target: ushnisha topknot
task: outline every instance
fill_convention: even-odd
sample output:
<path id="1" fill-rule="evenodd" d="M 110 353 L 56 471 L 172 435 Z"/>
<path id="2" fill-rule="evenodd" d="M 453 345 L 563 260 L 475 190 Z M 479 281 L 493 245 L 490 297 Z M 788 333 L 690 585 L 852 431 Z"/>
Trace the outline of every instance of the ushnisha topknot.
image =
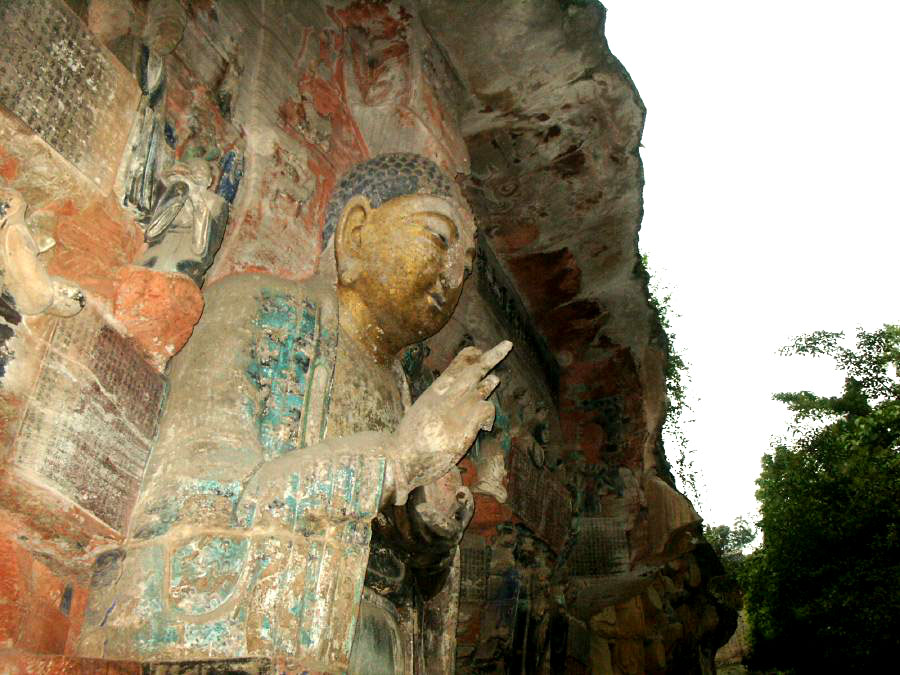
<path id="1" fill-rule="evenodd" d="M 474 222 L 472 215 L 456 184 L 437 164 L 423 156 L 411 153 L 391 153 L 377 156 L 356 165 L 343 175 L 333 190 L 326 211 L 322 242 L 324 247 L 331 240 L 342 212 L 348 201 L 355 195 L 364 195 L 374 209 L 397 197 L 415 194 L 443 197 L 453 202 L 470 222 Z"/>

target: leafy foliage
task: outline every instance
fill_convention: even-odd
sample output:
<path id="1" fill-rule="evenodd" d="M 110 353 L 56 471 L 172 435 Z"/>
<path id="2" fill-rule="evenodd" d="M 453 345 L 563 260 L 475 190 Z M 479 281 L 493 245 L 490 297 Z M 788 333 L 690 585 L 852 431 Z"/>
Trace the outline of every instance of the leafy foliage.
<path id="1" fill-rule="evenodd" d="M 900 326 L 887 326 L 875 332 L 857 331 L 855 350 L 842 345 L 843 334 L 822 331 L 800 337 L 782 353 L 831 357 L 846 376 L 840 396 L 819 396 L 807 391 L 776 395 L 795 413 L 794 441 L 775 446 L 772 453 L 764 456 L 757 494 L 761 505 L 763 544 L 750 558 L 741 576 L 752 630 L 752 667 L 790 669 L 796 672 L 880 672 L 879 662 L 900 650 L 900 493 L 900 379 L 896 376 L 900 355 Z"/>
<path id="2" fill-rule="evenodd" d="M 691 408 L 687 402 L 687 386 L 690 381 L 687 362 L 675 345 L 676 336 L 671 325 L 670 316 L 676 316 L 671 308 L 671 293 L 653 282 L 649 287 L 649 297 L 651 306 L 657 313 L 663 334 L 667 358 L 665 371 L 667 399 L 666 416 L 664 427 L 665 431 L 678 447 L 678 453 L 673 468 L 680 485 L 697 506 L 701 502 L 697 484 L 697 474 L 684 430 L 684 424 L 688 422 L 684 417 Z M 642 255 L 642 263 L 649 276 L 648 258 Z"/>
<path id="3" fill-rule="evenodd" d="M 742 516 L 735 520 L 733 525 L 705 526 L 704 531 L 704 537 L 716 552 L 723 564 L 727 573 L 737 579 L 746 558 L 743 550 L 754 541 L 757 535 L 757 529 Z"/>

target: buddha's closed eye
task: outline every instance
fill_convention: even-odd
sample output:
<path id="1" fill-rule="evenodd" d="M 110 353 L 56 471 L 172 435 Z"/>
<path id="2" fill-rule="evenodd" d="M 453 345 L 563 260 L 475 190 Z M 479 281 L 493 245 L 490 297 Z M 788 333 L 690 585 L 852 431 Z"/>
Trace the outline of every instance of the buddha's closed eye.
<path id="1" fill-rule="evenodd" d="M 442 248 L 447 249 L 458 237 L 457 229 L 455 223 L 446 217 L 440 214 L 432 212 L 416 213 L 416 219 L 422 226 L 428 234 L 432 236 Z"/>

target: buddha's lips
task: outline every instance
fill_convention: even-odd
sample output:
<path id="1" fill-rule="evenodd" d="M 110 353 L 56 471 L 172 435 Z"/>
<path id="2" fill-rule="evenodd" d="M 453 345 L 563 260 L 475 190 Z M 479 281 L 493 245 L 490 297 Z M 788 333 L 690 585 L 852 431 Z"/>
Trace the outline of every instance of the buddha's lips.
<path id="1" fill-rule="evenodd" d="M 446 298 L 441 294 L 437 292 L 429 292 L 429 298 L 430 302 L 438 309 L 442 309 L 446 303 Z"/>

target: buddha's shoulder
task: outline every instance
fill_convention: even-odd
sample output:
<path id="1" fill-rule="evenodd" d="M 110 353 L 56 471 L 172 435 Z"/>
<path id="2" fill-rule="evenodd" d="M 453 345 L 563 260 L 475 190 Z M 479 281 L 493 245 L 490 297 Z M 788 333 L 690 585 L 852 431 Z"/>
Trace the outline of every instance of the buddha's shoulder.
<path id="1" fill-rule="evenodd" d="M 336 295 L 334 287 L 315 277 L 302 281 L 294 281 L 264 274 L 233 274 L 204 289 L 205 308 L 203 318 L 229 322 L 241 322 L 267 312 L 287 311 L 292 313 L 303 308 L 310 308 L 317 313 L 332 314 L 336 305 Z"/>
<path id="2" fill-rule="evenodd" d="M 174 369 L 202 369 L 209 378 L 210 364 L 217 364 L 216 376 L 229 377 L 235 372 L 245 372 L 248 359 L 265 358 L 264 352 L 289 343 L 290 349 L 320 353 L 325 360 L 332 359 L 338 330 L 336 291 L 316 280 L 297 282 L 262 274 L 240 274 L 227 277 L 204 289 L 205 306 L 201 317 L 185 347 L 173 362 Z"/>

